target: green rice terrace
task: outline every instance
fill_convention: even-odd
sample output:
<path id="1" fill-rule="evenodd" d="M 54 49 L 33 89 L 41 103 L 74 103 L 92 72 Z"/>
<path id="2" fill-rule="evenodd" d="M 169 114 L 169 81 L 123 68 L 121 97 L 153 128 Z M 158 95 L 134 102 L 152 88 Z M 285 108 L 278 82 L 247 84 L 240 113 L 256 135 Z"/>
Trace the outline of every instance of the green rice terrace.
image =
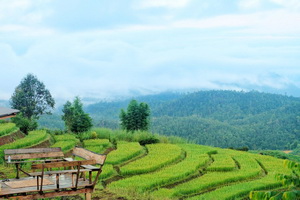
<path id="1" fill-rule="evenodd" d="M 277 173 L 290 174 L 289 169 L 283 167 L 284 160 L 269 156 L 199 145 L 189 143 L 180 138 L 155 135 L 145 132 L 127 133 L 119 130 L 115 131 L 108 129 L 94 129 L 90 132 L 77 135 L 69 134 L 55 135 L 44 130 L 32 131 L 28 135 L 14 134 L 19 131 L 13 123 L 1 123 L 0 128 L 0 140 L 11 135 L 9 142 L 0 146 L 1 163 L 0 168 L 0 179 L 13 178 L 15 174 L 14 167 L 9 167 L 4 164 L 3 156 L 3 149 L 42 147 L 61 147 L 66 156 L 69 156 L 71 150 L 77 145 L 97 153 L 108 155 L 100 177 L 100 181 L 92 195 L 92 199 L 185 199 L 189 200 L 200 199 L 214 199 L 219 200 L 224 199 L 247 199 L 250 191 L 259 190 L 278 190 L 283 188 L 282 183 L 274 178 Z M 22 168 L 30 167 L 26 165 Z"/>

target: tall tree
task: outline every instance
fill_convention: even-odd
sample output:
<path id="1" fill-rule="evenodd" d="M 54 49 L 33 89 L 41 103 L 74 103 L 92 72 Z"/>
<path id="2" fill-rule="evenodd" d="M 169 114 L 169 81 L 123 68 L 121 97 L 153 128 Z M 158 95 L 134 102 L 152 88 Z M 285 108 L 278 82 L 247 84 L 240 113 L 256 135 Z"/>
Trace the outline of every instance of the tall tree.
<path id="1" fill-rule="evenodd" d="M 78 133 L 88 131 L 92 126 L 92 120 L 90 116 L 86 113 L 83 110 L 83 105 L 79 97 L 75 97 L 74 101 L 72 103 L 68 101 L 66 103 L 63 107 L 63 113 L 62 118 L 65 122 L 65 125 L 68 131 Z"/>
<path id="2" fill-rule="evenodd" d="M 10 103 L 12 108 L 20 110 L 20 112 L 16 118 L 11 119 L 26 135 L 30 131 L 36 129 L 38 125 L 36 120 L 38 119 L 40 115 L 45 114 L 45 113 L 50 114 L 50 109 L 54 109 L 55 102 L 50 93 L 45 87 L 43 83 L 37 79 L 37 77 L 32 74 L 27 74 L 27 75 L 16 88 L 10 100 Z"/>
<path id="3" fill-rule="evenodd" d="M 20 110 L 20 111 L 25 118 L 30 119 L 38 119 L 40 115 L 47 113 L 51 113 L 49 111 L 50 108 L 54 108 L 55 102 L 50 93 L 48 89 L 46 89 L 44 84 L 40 81 L 37 78 L 37 77 L 32 74 L 27 74 L 27 75 L 16 88 L 11 98 L 10 103 L 12 107 L 12 108 Z"/>
<path id="4" fill-rule="evenodd" d="M 150 119 L 149 121 L 150 115 L 150 109 L 147 103 L 141 103 L 139 104 L 136 100 L 132 100 L 129 104 L 126 112 L 122 108 L 119 116 L 121 121 L 121 126 L 124 130 L 131 131 L 141 130 L 145 131 L 149 129 Z"/>

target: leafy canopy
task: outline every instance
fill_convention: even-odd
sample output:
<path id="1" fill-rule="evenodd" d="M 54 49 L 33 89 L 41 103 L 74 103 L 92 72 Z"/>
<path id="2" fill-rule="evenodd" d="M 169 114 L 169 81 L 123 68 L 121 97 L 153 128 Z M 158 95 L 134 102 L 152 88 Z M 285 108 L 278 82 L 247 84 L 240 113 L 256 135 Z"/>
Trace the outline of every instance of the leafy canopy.
<path id="1" fill-rule="evenodd" d="M 277 174 L 276 177 L 277 180 L 280 180 L 285 188 L 288 188 L 288 191 L 270 191 L 266 192 L 258 191 L 252 191 L 249 196 L 251 200 L 291 200 L 300 199 L 300 170 L 300 164 L 289 160 L 285 160 L 284 163 L 284 167 L 285 167 L 292 170 L 292 172 L 290 175 L 282 174 Z"/>
<path id="2" fill-rule="evenodd" d="M 85 113 L 83 110 L 83 105 L 79 97 L 75 97 L 74 101 L 72 103 L 68 101 L 64 104 L 63 108 L 62 112 L 63 111 L 62 119 L 65 121 L 65 125 L 68 131 L 74 132 L 77 133 L 88 131 L 92 126 L 92 120 L 89 114 Z"/>
<path id="3" fill-rule="evenodd" d="M 129 104 L 127 110 L 127 112 L 122 109 L 121 108 L 121 112 L 119 116 L 121 121 L 121 126 L 124 130 L 131 131 L 138 131 L 136 130 L 146 131 L 149 129 L 149 125 L 150 109 L 147 103 L 141 103 L 139 104 L 136 100 L 132 100 Z"/>
<path id="4" fill-rule="evenodd" d="M 20 111 L 25 118 L 30 119 L 35 118 L 33 119 L 38 119 L 40 115 L 47 113 L 50 113 L 48 108 L 54 108 L 55 102 L 50 93 L 45 87 L 45 86 L 42 82 L 37 79 L 37 77 L 32 74 L 28 74 L 21 82 L 16 88 L 11 98 L 10 103 L 12 107 L 12 108 L 20 110 Z"/>

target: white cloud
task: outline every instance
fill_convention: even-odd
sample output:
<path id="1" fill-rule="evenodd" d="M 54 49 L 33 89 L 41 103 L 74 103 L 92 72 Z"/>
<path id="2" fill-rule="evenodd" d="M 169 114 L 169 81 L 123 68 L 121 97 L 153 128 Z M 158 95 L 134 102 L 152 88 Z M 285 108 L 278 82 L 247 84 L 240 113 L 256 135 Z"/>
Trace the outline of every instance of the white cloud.
<path id="1" fill-rule="evenodd" d="M 270 1 L 277 4 L 285 7 L 289 9 L 289 10 L 300 11 L 300 1 L 298 0 L 268 0 Z"/>
<path id="2" fill-rule="evenodd" d="M 48 89 L 57 97 L 71 98 L 76 95 L 96 94 L 101 97 L 110 96 L 114 94 L 126 95 L 130 89 L 138 90 L 159 91 L 170 89 L 203 88 L 212 89 L 242 89 L 238 85 L 248 84 L 280 88 L 299 79 L 300 27 L 298 23 L 300 19 L 300 14 L 296 12 L 289 12 L 288 2 L 276 0 L 278 5 L 283 5 L 281 9 L 266 9 L 245 14 L 225 10 L 204 16 L 189 12 L 195 1 L 181 0 L 156 0 L 134 1 L 139 3 L 140 8 L 146 8 L 150 10 L 124 10 L 117 18 L 124 17 L 125 21 L 116 27 L 115 20 L 107 25 L 72 30 L 65 26 L 74 22 L 71 16 L 65 18 L 65 23 L 60 27 L 53 21 L 42 22 L 49 15 L 56 15 L 55 6 L 46 7 L 42 0 L 6 1 L 0 0 L 6 9 L 0 6 L 0 11 L 6 12 L 7 16 L 0 12 L 0 66 L 6 66 L 1 71 L 6 74 L 2 82 L 11 82 L 10 86 L 0 86 L 0 99 L 11 95 L 14 88 L 25 75 L 30 72 L 36 74 L 45 84 Z M 257 0 L 244 0 L 238 5 L 245 9 L 257 9 L 262 4 Z M 285 77 L 278 79 L 267 76 L 258 76 L 270 72 L 275 72 Z M 117 14 L 120 10 L 111 9 L 112 15 Z M 61 31 L 57 31 L 52 27 L 59 27 Z M 156 8 L 169 8 L 174 10 L 161 9 Z M 288 83 L 289 78 L 294 81 Z M 50 19 L 60 18 L 56 16 Z"/>
<path id="3" fill-rule="evenodd" d="M 196 19 L 182 20 L 174 22 L 171 26 L 175 28 L 195 28 L 200 29 L 223 28 L 239 28 L 239 31 L 243 31 L 243 33 L 254 34 L 281 34 L 296 35 L 300 34 L 300 26 L 298 25 L 300 20 L 300 13 L 291 13 L 285 10 L 276 10 L 272 11 L 257 12 L 250 14 L 239 14 L 223 15 L 209 18 L 205 19 Z"/>
<path id="4" fill-rule="evenodd" d="M 137 8 L 149 8 L 158 7 L 175 8 L 182 8 L 186 6 L 190 1 L 191 0 L 142 0 L 144 1 L 139 1 Z"/>
<path id="5" fill-rule="evenodd" d="M 261 6 L 262 0 L 241 0 L 238 4 L 239 7 L 244 10 L 255 9 L 260 8 Z"/>

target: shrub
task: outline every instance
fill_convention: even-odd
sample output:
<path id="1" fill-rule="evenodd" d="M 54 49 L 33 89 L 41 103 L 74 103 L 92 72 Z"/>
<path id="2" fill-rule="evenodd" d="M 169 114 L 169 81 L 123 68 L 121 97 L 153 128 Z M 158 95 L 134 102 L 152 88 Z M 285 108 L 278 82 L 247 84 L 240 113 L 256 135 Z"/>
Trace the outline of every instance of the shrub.
<path id="1" fill-rule="evenodd" d="M 142 139 L 139 141 L 140 145 L 152 144 L 159 143 L 159 139 L 154 137 L 152 137 L 148 138 Z"/>

